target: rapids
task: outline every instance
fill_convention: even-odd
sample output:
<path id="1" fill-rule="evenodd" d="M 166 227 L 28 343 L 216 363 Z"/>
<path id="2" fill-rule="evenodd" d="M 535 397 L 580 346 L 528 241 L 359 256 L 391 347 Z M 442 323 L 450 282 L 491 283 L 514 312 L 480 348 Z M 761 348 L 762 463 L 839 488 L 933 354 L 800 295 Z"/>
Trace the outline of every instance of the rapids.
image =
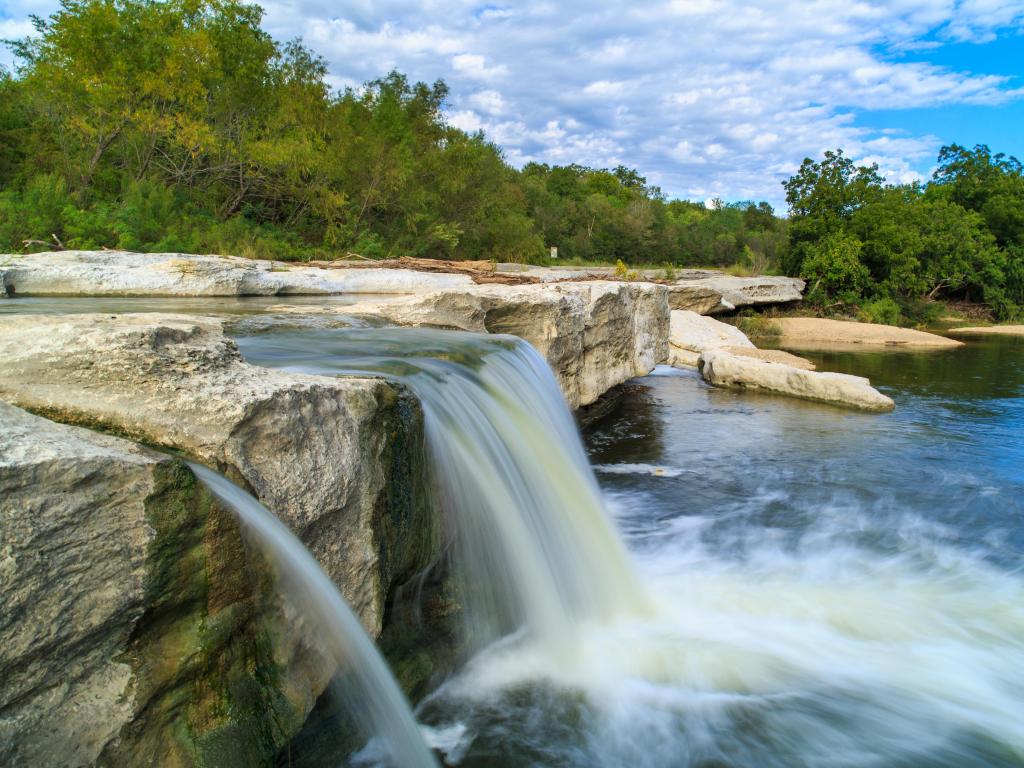
<path id="1" fill-rule="evenodd" d="M 450 764 L 466 766 L 1024 766 L 1024 579 L 1021 572 L 1024 484 L 1021 472 L 1024 374 L 1020 347 L 1001 347 L 998 377 L 968 352 L 937 353 L 932 357 L 846 360 L 852 368 L 878 366 L 873 379 L 897 385 L 898 411 L 886 416 L 849 413 L 825 406 L 709 389 L 694 374 L 663 370 L 627 388 L 618 405 L 586 430 L 587 446 L 603 480 L 601 494 L 549 371 L 522 345 L 507 339 L 425 331 L 359 329 L 253 335 L 238 340 L 250 361 L 314 373 L 378 373 L 406 382 L 423 400 L 433 461 L 447 510 L 458 528 L 461 578 L 478 591 L 467 612 L 480 651 L 416 709 L 430 739 Z"/>

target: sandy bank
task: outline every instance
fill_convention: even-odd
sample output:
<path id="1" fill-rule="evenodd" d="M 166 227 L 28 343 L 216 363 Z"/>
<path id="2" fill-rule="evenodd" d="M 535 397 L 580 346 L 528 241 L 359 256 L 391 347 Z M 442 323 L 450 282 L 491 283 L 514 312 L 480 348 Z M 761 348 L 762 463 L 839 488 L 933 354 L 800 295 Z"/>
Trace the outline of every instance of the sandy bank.
<path id="1" fill-rule="evenodd" d="M 961 328 L 950 329 L 949 333 L 960 335 L 995 335 L 1024 336 L 1024 325 L 997 325 L 995 326 L 965 327 Z"/>
<path id="2" fill-rule="evenodd" d="M 815 318 L 796 317 L 772 319 L 771 324 L 780 330 L 779 342 L 784 346 L 791 344 L 855 344 L 909 348 L 913 347 L 936 348 L 961 346 L 962 342 L 922 331 L 885 325 Z"/>

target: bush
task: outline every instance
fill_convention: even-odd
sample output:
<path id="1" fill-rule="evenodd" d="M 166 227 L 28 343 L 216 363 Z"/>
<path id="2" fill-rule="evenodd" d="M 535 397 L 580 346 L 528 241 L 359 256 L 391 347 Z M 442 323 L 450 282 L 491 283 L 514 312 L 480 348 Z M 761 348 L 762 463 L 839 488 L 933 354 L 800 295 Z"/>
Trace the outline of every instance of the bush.
<path id="1" fill-rule="evenodd" d="M 899 325 L 902 318 L 900 306 L 892 299 L 887 297 L 864 303 L 860 308 L 860 319 L 865 322 L 888 325 Z"/>
<path id="2" fill-rule="evenodd" d="M 860 241 L 842 232 L 831 235 L 809 247 L 802 267 L 801 276 L 807 280 L 809 285 L 808 298 L 813 301 L 817 295 L 826 299 L 842 295 L 845 300 L 855 299 L 863 295 L 870 285 L 869 271 L 861 262 L 859 256 L 862 245 Z"/>

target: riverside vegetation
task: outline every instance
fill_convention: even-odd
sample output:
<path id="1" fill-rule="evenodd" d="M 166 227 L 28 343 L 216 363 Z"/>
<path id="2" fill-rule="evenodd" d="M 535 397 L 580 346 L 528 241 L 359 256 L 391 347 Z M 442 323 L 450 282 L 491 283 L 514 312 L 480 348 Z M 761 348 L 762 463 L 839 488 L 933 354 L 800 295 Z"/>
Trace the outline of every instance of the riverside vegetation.
<path id="1" fill-rule="evenodd" d="M 928 321 L 942 298 L 984 302 L 999 320 L 1019 315 L 1024 299 L 1024 178 L 1020 163 L 984 148 L 943 147 L 933 181 L 926 185 L 887 185 L 876 167 L 858 167 L 839 150 L 816 162 L 808 158 L 785 186 L 790 217 L 778 217 L 767 202 L 703 203 L 669 199 L 635 170 L 529 164 L 517 171 L 482 133 L 467 134 L 445 122 L 446 84 L 413 83 L 396 71 L 357 89 L 331 93 L 325 62 L 299 41 L 279 43 L 261 29 L 261 8 L 232 0 L 65 0 L 49 19 L 35 18 L 36 36 L 8 43 L 18 60 L 13 72 L 0 71 L 0 251 L 67 248 L 230 253 L 285 260 L 341 256 L 354 252 L 371 259 L 396 255 L 543 263 L 552 244 L 569 263 L 604 263 L 721 266 L 756 272 L 782 271 L 809 279 L 808 303 L 821 312 L 852 311 L 871 321 L 891 323 Z"/>

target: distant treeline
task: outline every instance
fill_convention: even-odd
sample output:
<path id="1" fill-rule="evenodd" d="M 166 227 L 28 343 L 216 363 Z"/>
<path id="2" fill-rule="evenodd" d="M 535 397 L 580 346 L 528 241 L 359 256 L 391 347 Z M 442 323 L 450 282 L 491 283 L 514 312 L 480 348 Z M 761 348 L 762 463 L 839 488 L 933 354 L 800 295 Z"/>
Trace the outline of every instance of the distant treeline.
<path id="1" fill-rule="evenodd" d="M 856 168 L 840 151 L 806 163 L 785 186 L 791 215 L 781 219 L 766 202 L 705 204 L 669 199 L 635 170 L 530 164 L 516 171 L 482 133 L 469 134 L 445 123 L 446 84 L 413 83 L 396 71 L 357 90 L 331 92 L 324 61 L 298 41 L 278 43 L 260 28 L 262 9 L 232 0 L 65 0 L 49 19 L 34 18 L 37 36 L 8 43 L 17 57 L 15 72 L 0 71 L 0 251 L 104 247 L 148 251 L 218 252 L 290 260 L 358 254 L 368 258 L 407 256 L 544 262 L 552 245 L 564 260 L 677 265 L 737 266 L 751 271 L 780 270 L 809 277 L 812 299 L 822 307 L 866 304 L 882 320 L 912 299 L 947 297 L 989 302 L 1005 318 L 1023 303 L 1024 191 L 1020 163 L 980 148 L 944 147 L 935 180 L 926 186 L 887 186 L 874 168 Z"/>
<path id="2" fill-rule="evenodd" d="M 444 83 L 411 83 L 397 71 L 360 89 L 331 93 L 323 60 L 297 41 L 279 44 L 260 28 L 262 9 L 230 0 L 65 0 L 52 18 L 34 20 L 38 35 L 11 44 L 18 62 L 15 72 L 0 76 L 0 251 L 60 241 L 65 247 L 224 252 L 289 259 L 346 254 L 538 261 L 555 245 L 563 259 L 725 265 L 745 259 L 753 265 L 776 258 L 785 244 L 784 224 L 765 204 L 708 210 L 701 204 L 669 201 L 634 170 L 530 165 L 520 173 L 482 133 L 468 134 L 447 124 L 441 111 L 448 91 Z"/>

